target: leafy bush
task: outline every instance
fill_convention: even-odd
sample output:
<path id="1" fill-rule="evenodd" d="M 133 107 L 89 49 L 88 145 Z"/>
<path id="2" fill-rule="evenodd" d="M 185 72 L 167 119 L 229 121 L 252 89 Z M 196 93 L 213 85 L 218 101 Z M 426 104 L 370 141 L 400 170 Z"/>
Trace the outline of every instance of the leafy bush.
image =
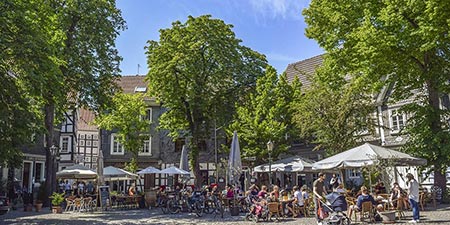
<path id="1" fill-rule="evenodd" d="M 59 194 L 61 193 L 54 192 L 53 193 L 50 197 L 52 200 L 52 205 L 55 206 L 60 206 L 64 201 L 65 200 L 64 197 L 65 194 L 63 193 Z"/>

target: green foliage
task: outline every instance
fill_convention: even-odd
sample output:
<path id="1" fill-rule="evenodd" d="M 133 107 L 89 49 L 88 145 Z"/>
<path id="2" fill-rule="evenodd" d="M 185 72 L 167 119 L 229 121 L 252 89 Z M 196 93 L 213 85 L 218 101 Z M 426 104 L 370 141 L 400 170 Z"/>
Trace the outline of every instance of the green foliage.
<path id="1" fill-rule="evenodd" d="M 61 193 L 53 192 L 54 193 L 50 196 L 51 200 L 53 206 L 61 206 L 61 205 L 64 201 L 65 200 L 64 197 L 65 193 Z"/>
<path id="2" fill-rule="evenodd" d="M 342 74 L 348 74 L 355 78 L 364 78 L 368 85 L 379 87 L 384 81 L 386 85 L 393 85 L 394 91 L 390 97 L 395 101 L 411 99 L 413 103 L 403 108 L 412 116 L 408 121 L 406 132 L 408 136 L 408 143 L 402 148 L 416 156 L 425 157 L 435 170 L 435 183 L 444 189 L 446 180 L 444 171 L 450 164 L 450 136 L 448 125 L 442 122 L 447 120 L 450 112 L 448 108 L 441 108 L 439 104 L 441 93 L 450 93 L 449 72 L 450 41 L 448 37 L 450 10 L 450 2 L 437 0 L 421 1 L 383 1 L 347 0 L 338 2 L 331 0 L 313 0 L 308 9 L 304 10 L 305 20 L 308 25 L 305 35 L 318 41 L 319 45 L 324 48 L 336 63 L 335 70 Z"/>
<path id="3" fill-rule="evenodd" d="M 148 41 L 147 52 L 149 70 L 147 78 L 152 96 L 156 96 L 168 110 L 160 118 L 160 128 L 168 130 L 173 138 L 190 136 L 191 167 L 198 178 L 199 174 L 198 155 L 203 142 L 210 136 L 213 123 L 227 124 L 231 119 L 235 111 L 234 106 L 236 102 L 241 102 L 246 94 L 254 90 L 257 78 L 263 75 L 263 70 L 267 64 L 264 56 L 240 44 L 241 40 L 237 39 L 232 30 L 232 25 L 225 24 L 222 20 L 214 19 L 209 16 L 192 17 L 190 16 L 184 24 L 179 21 L 173 22 L 171 28 L 160 30 L 160 41 Z"/>
<path id="4" fill-rule="evenodd" d="M 121 144 L 123 144 L 125 150 L 133 153 L 133 158 L 130 164 L 130 171 L 135 172 L 137 168 L 137 159 L 139 151 L 143 147 L 144 141 L 149 139 L 150 121 L 143 119 L 146 115 L 146 111 L 147 107 L 144 100 L 144 95 L 140 94 L 131 94 L 117 93 L 113 99 L 113 103 L 108 112 L 101 114 L 95 119 L 95 123 L 102 129 L 113 131 L 117 131 L 118 139 Z"/>
<path id="5" fill-rule="evenodd" d="M 124 168 L 127 171 L 131 171 L 129 172 L 135 173 L 137 171 L 138 167 L 137 160 L 136 158 L 132 158 L 130 162 L 126 162 Z"/>
<path id="6" fill-rule="evenodd" d="M 229 134 L 236 130 L 239 135 L 242 156 L 247 157 L 256 156 L 258 162 L 268 159 L 268 153 L 266 144 L 270 139 L 275 145 L 272 153 L 272 157 L 277 158 L 279 154 L 285 152 L 290 146 L 293 137 L 296 137 L 296 131 L 291 123 L 292 114 L 289 105 L 293 99 L 295 90 L 300 88 L 298 82 L 294 82 L 292 85 L 288 84 L 285 74 L 278 76 L 276 70 L 269 66 L 266 70 L 265 76 L 259 78 L 256 85 L 256 92 L 248 97 L 248 101 L 236 104 L 237 112 L 234 122 L 228 128 Z"/>
<path id="7" fill-rule="evenodd" d="M 22 155 L 20 148 L 23 145 L 30 144 L 32 133 L 39 133 L 42 116 L 41 108 L 42 102 L 39 97 L 34 95 L 40 83 L 36 81 L 41 79 L 36 71 L 45 67 L 50 70 L 45 64 L 51 62 L 51 47 L 47 47 L 51 42 L 46 31 L 48 25 L 47 21 L 42 21 L 41 26 L 37 26 L 35 22 L 41 19 L 45 20 L 49 18 L 43 11 L 49 8 L 35 1 L 0 1 L 0 22 L 2 25 L 0 28 L 0 82 L 2 85 L 0 92 L 0 122 L 0 156 L 0 166 L 6 166 L 6 163 L 13 167 L 17 167 L 21 165 Z M 31 82 L 35 82 L 35 86 L 31 86 Z"/>
<path id="8" fill-rule="evenodd" d="M 323 66 L 319 68 L 314 76 L 308 78 L 312 81 L 311 87 L 304 91 L 304 94 L 298 98 L 292 103 L 292 107 L 295 111 L 293 119 L 300 132 L 300 136 L 317 144 L 315 149 L 325 149 L 327 154 L 332 155 L 346 150 L 357 145 L 357 142 L 363 140 L 361 135 L 365 132 L 374 133 L 374 128 L 376 120 L 371 115 L 375 109 L 374 100 L 369 96 L 370 91 L 365 87 L 365 83 L 359 79 L 347 80 L 345 75 L 340 74 L 334 70 L 333 62 L 325 57 L 325 61 Z"/>

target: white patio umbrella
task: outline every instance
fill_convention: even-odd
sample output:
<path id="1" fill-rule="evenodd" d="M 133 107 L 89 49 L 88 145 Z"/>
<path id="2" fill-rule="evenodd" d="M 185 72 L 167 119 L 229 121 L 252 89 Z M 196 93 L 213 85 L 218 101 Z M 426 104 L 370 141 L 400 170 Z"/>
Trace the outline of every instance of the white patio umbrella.
<path id="1" fill-rule="evenodd" d="M 365 144 L 335 155 L 324 159 L 313 164 L 313 169 L 320 170 L 326 170 L 344 168 L 358 168 L 377 164 L 381 160 L 391 160 L 394 166 L 417 166 L 424 165 L 428 162 L 425 159 L 412 157 L 411 155 L 371 144 L 365 142 Z"/>
<path id="2" fill-rule="evenodd" d="M 241 161 L 240 148 L 237 133 L 238 132 L 234 131 L 233 136 L 230 152 L 228 164 L 229 177 L 229 181 L 233 184 L 235 185 L 239 185 L 239 179 L 241 175 L 242 169 L 242 163 Z"/>
<path id="3" fill-rule="evenodd" d="M 287 158 L 283 159 L 272 162 L 271 167 L 272 171 L 283 172 L 299 172 L 303 171 L 310 172 L 312 171 L 312 164 L 315 163 L 311 160 L 303 158 L 299 156 L 294 156 Z M 254 167 L 254 172 L 269 172 L 269 164 L 265 164 Z"/>
<path id="4" fill-rule="evenodd" d="M 189 172 L 173 166 L 168 168 L 167 168 L 160 171 L 161 174 L 174 174 L 187 175 L 191 174 Z"/>
<path id="5" fill-rule="evenodd" d="M 183 145 L 180 159 L 180 166 L 179 168 L 186 171 L 189 171 L 188 158 L 188 150 L 186 146 L 187 145 Z M 181 178 L 182 183 L 187 183 L 189 179 L 189 175 L 182 175 Z"/>
<path id="6" fill-rule="evenodd" d="M 105 180 L 110 180 L 110 181 L 114 180 L 115 181 L 128 180 L 132 180 L 137 179 L 138 175 L 127 171 L 126 170 L 111 166 L 110 166 L 103 168 L 103 175 Z"/>
<path id="7" fill-rule="evenodd" d="M 97 178 L 97 173 L 84 166 L 80 164 L 77 164 L 72 166 L 68 167 L 63 170 L 56 173 L 57 178 L 68 179 L 93 179 Z"/>
<path id="8" fill-rule="evenodd" d="M 158 169 L 151 166 L 148 167 L 136 173 L 139 175 L 150 174 L 157 174 L 161 172 L 162 171 Z"/>

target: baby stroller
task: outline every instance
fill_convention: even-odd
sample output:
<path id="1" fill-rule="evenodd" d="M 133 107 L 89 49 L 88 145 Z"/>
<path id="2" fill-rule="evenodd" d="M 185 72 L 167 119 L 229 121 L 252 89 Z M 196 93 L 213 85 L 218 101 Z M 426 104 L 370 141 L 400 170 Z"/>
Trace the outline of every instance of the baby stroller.
<path id="1" fill-rule="evenodd" d="M 257 196 L 247 196 L 250 205 L 249 210 L 249 211 L 246 215 L 245 220 L 254 220 L 255 222 L 264 221 L 268 221 L 269 217 L 269 211 L 266 204 L 265 200 L 260 201 Z"/>
<path id="2" fill-rule="evenodd" d="M 327 217 L 323 219 L 322 224 L 327 225 L 349 225 L 351 224 L 350 220 L 345 213 L 347 209 L 347 203 L 345 197 L 339 193 L 334 192 L 332 193 L 327 195 L 326 198 L 327 202 L 326 203 L 321 201 L 320 202 L 324 210 L 328 213 Z"/>

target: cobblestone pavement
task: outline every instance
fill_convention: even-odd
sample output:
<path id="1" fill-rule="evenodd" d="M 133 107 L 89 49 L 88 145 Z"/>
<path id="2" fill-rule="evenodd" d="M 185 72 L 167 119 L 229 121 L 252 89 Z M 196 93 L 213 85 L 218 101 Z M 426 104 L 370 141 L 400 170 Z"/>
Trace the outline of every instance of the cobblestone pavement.
<path id="1" fill-rule="evenodd" d="M 212 215 L 205 215 L 202 217 L 197 217 L 193 214 L 186 213 L 174 214 L 162 214 L 160 210 L 156 209 L 148 210 L 130 210 L 118 211 L 92 212 L 53 214 L 47 209 L 43 209 L 43 211 L 38 213 L 35 212 L 11 211 L 5 215 L 0 215 L 0 225 L 12 224 L 16 225 L 23 224 L 37 224 L 86 225 L 91 224 L 95 225 L 112 224 L 128 224 L 179 225 L 239 225 L 256 224 L 252 221 L 244 221 L 244 214 L 237 216 L 231 216 L 226 211 L 224 218 L 216 218 Z M 439 224 L 450 224 L 450 205 L 441 205 L 436 209 L 429 209 L 421 212 L 421 220 L 420 224 L 428 224 L 432 225 Z M 261 222 L 257 224 L 308 225 L 316 225 L 315 218 L 287 218 L 280 222 Z M 397 224 L 406 224 L 411 218 L 412 213 L 408 211 L 405 218 L 401 221 L 397 221 Z M 353 223 L 357 225 L 362 223 Z"/>

